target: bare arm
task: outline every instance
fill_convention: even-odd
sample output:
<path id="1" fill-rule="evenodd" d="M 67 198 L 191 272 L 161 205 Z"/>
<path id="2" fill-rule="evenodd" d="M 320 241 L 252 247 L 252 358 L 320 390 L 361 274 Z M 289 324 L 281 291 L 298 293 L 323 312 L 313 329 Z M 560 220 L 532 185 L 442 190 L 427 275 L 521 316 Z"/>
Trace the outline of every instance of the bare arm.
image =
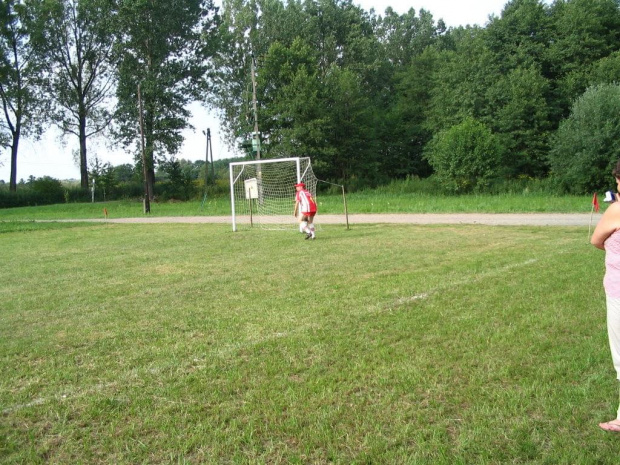
<path id="1" fill-rule="evenodd" d="M 604 251 L 604 244 L 608 237 L 620 228 L 620 202 L 615 202 L 610 205 L 605 212 L 596 227 L 591 238 L 591 244 Z"/>
<path id="2" fill-rule="evenodd" d="M 298 213 L 299 201 L 296 201 L 295 203 L 294 212 L 294 216 L 297 217 Z"/>

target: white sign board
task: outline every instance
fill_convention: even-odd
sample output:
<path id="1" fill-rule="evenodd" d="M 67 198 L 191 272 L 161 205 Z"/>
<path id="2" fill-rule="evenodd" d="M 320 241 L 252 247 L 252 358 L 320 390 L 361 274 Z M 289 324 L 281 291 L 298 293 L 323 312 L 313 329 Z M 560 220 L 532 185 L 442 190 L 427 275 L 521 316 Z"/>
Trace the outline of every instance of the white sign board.
<path id="1" fill-rule="evenodd" d="M 245 194 L 245 198 L 249 200 L 250 199 L 258 199 L 258 183 L 256 178 L 252 178 L 250 179 L 244 180 Z"/>

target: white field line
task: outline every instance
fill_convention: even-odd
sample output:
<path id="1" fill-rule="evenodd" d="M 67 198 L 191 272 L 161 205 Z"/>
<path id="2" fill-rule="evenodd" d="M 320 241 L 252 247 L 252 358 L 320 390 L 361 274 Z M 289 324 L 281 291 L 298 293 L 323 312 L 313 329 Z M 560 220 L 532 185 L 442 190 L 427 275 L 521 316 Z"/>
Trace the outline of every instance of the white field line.
<path id="1" fill-rule="evenodd" d="M 119 382 L 112 382 L 114 383 L 98 384 L 87 389 L 80 391 L 73 389 L 68 390 L 64 393 L 55 395 L 49 398 L 37 398 L 30 402 L 23 404 L 19 404 L 3 409 L 1 414 L 7 414 L 19 410 L 48 403 L 52 399 L 62 400 L 78 398 L 91 393 L 100 392 L 109 387 L 116 386 Z"/>
<path id="2" fill-rule="evenodd" d="M 459 286 L 472 284 L 488 278 L 497 276 L 513 269 L 533 264 L 538 262 L 538 259 L 529 259 L 523 262 L 510 264 L 498 269 L 491 270 L 474 275 L 474 276 L 444 284 L 431 289 L 426 292 L 410 296 L 398 298 L 395 302 L 396 307 L 420 300 L 423 300 L 436 293 L 441 291 Z"/>

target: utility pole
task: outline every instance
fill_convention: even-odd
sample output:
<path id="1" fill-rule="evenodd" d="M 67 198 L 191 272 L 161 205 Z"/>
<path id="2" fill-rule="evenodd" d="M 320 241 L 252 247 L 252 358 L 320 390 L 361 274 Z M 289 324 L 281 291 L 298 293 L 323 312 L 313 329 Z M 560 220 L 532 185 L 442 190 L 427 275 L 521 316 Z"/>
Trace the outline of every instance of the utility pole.
<path id="1" fill-rule="evenodd" d="M 205 167 L 204 192 L 203 200 L 201 204 L 201 209 L 203 208 L 207 198 L 207 191 L 208 177 L 209 167 L 208 169 L 209 161 L 209 152 L 211 155 L 211 162 L 212 184 L 215 185 L 215 174 L 213 160 L 213 153 L 211 141 L 211 135 L 210 130 L 208 127 L 205 133 L 204 129 L 202 132 L 206 138 L 206 144 Z"/>
<path id="2" fill-rule="evenodd" d="M 206 138 L 207 148 L 205 154 L 205 195 L 207 191 L 207 184 L 209 181 L 209 146 L 211 142 L 211 129 L 207 128 L 207 132 L 202 131 Z M 213 158 L 213 155 L 211 155 L 211 158 Z M 211 166 L 211 169 L 213 169 L 213 166 Z"/>
<path id="3" fill-rule="evenodd" d="M 213 157 L 213 153 L 211 135 L 209 127 L 207 130 L 207 134 L 208 144 L 211 161 L 211 172 L 212 184 L 215 185 L 215 173 Z"/>
<path id="4" fill-rule="evenodd" d="M 261 157 L 260 154 L 261 147 L 258 129 L 257 104 L 256 91 L 255 61 L 254 55 L 252 52 L 251 59 L 251 75 L 253 90 L 253 102 L 254 124 L 254 134 L 253 145 L 256 144 L 256 149 L 257 153 L 256 157 L 259 161 Z"/>

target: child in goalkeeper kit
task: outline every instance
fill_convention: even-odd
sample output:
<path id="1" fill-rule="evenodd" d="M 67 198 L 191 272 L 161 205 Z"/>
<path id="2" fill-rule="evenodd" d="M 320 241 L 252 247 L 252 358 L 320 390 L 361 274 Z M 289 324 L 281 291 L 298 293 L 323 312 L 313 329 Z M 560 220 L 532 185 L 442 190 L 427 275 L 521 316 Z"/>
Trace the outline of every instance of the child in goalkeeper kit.
<path id="1" fill-rule="evenodd" d="M 608 196 L 611 203 L 603 215 L 595 229 L 591 238 L 591 244 L 605 251 L 605 264 L 606 270 L 603 282 L 606 296 L 607 312 L 607 326 L 609 343 L 614 367 L 616 372 L 617 378 L 620 382 L 620 202 L 615 201 L 614 196 Z M 614 420 L 598 424 L 604 431 L 620 432 L 620 405 Z M 620 191 L 620 161 L 612 173 L 614 177 L 619 191 Z"/>
<path id="2" fill-rule="evenodd" d="M 296 217 L 300 214 L 299 218 L 300 224 L 300 232 L 306 233 L 306 239 L 315 239 L 315 229 L 313 221 L 317 211 L 317 205 L 310 192 L 306 188 L 305 183 L 295 184 L 296 191 L 295 201 L 294 216 Z"/>

